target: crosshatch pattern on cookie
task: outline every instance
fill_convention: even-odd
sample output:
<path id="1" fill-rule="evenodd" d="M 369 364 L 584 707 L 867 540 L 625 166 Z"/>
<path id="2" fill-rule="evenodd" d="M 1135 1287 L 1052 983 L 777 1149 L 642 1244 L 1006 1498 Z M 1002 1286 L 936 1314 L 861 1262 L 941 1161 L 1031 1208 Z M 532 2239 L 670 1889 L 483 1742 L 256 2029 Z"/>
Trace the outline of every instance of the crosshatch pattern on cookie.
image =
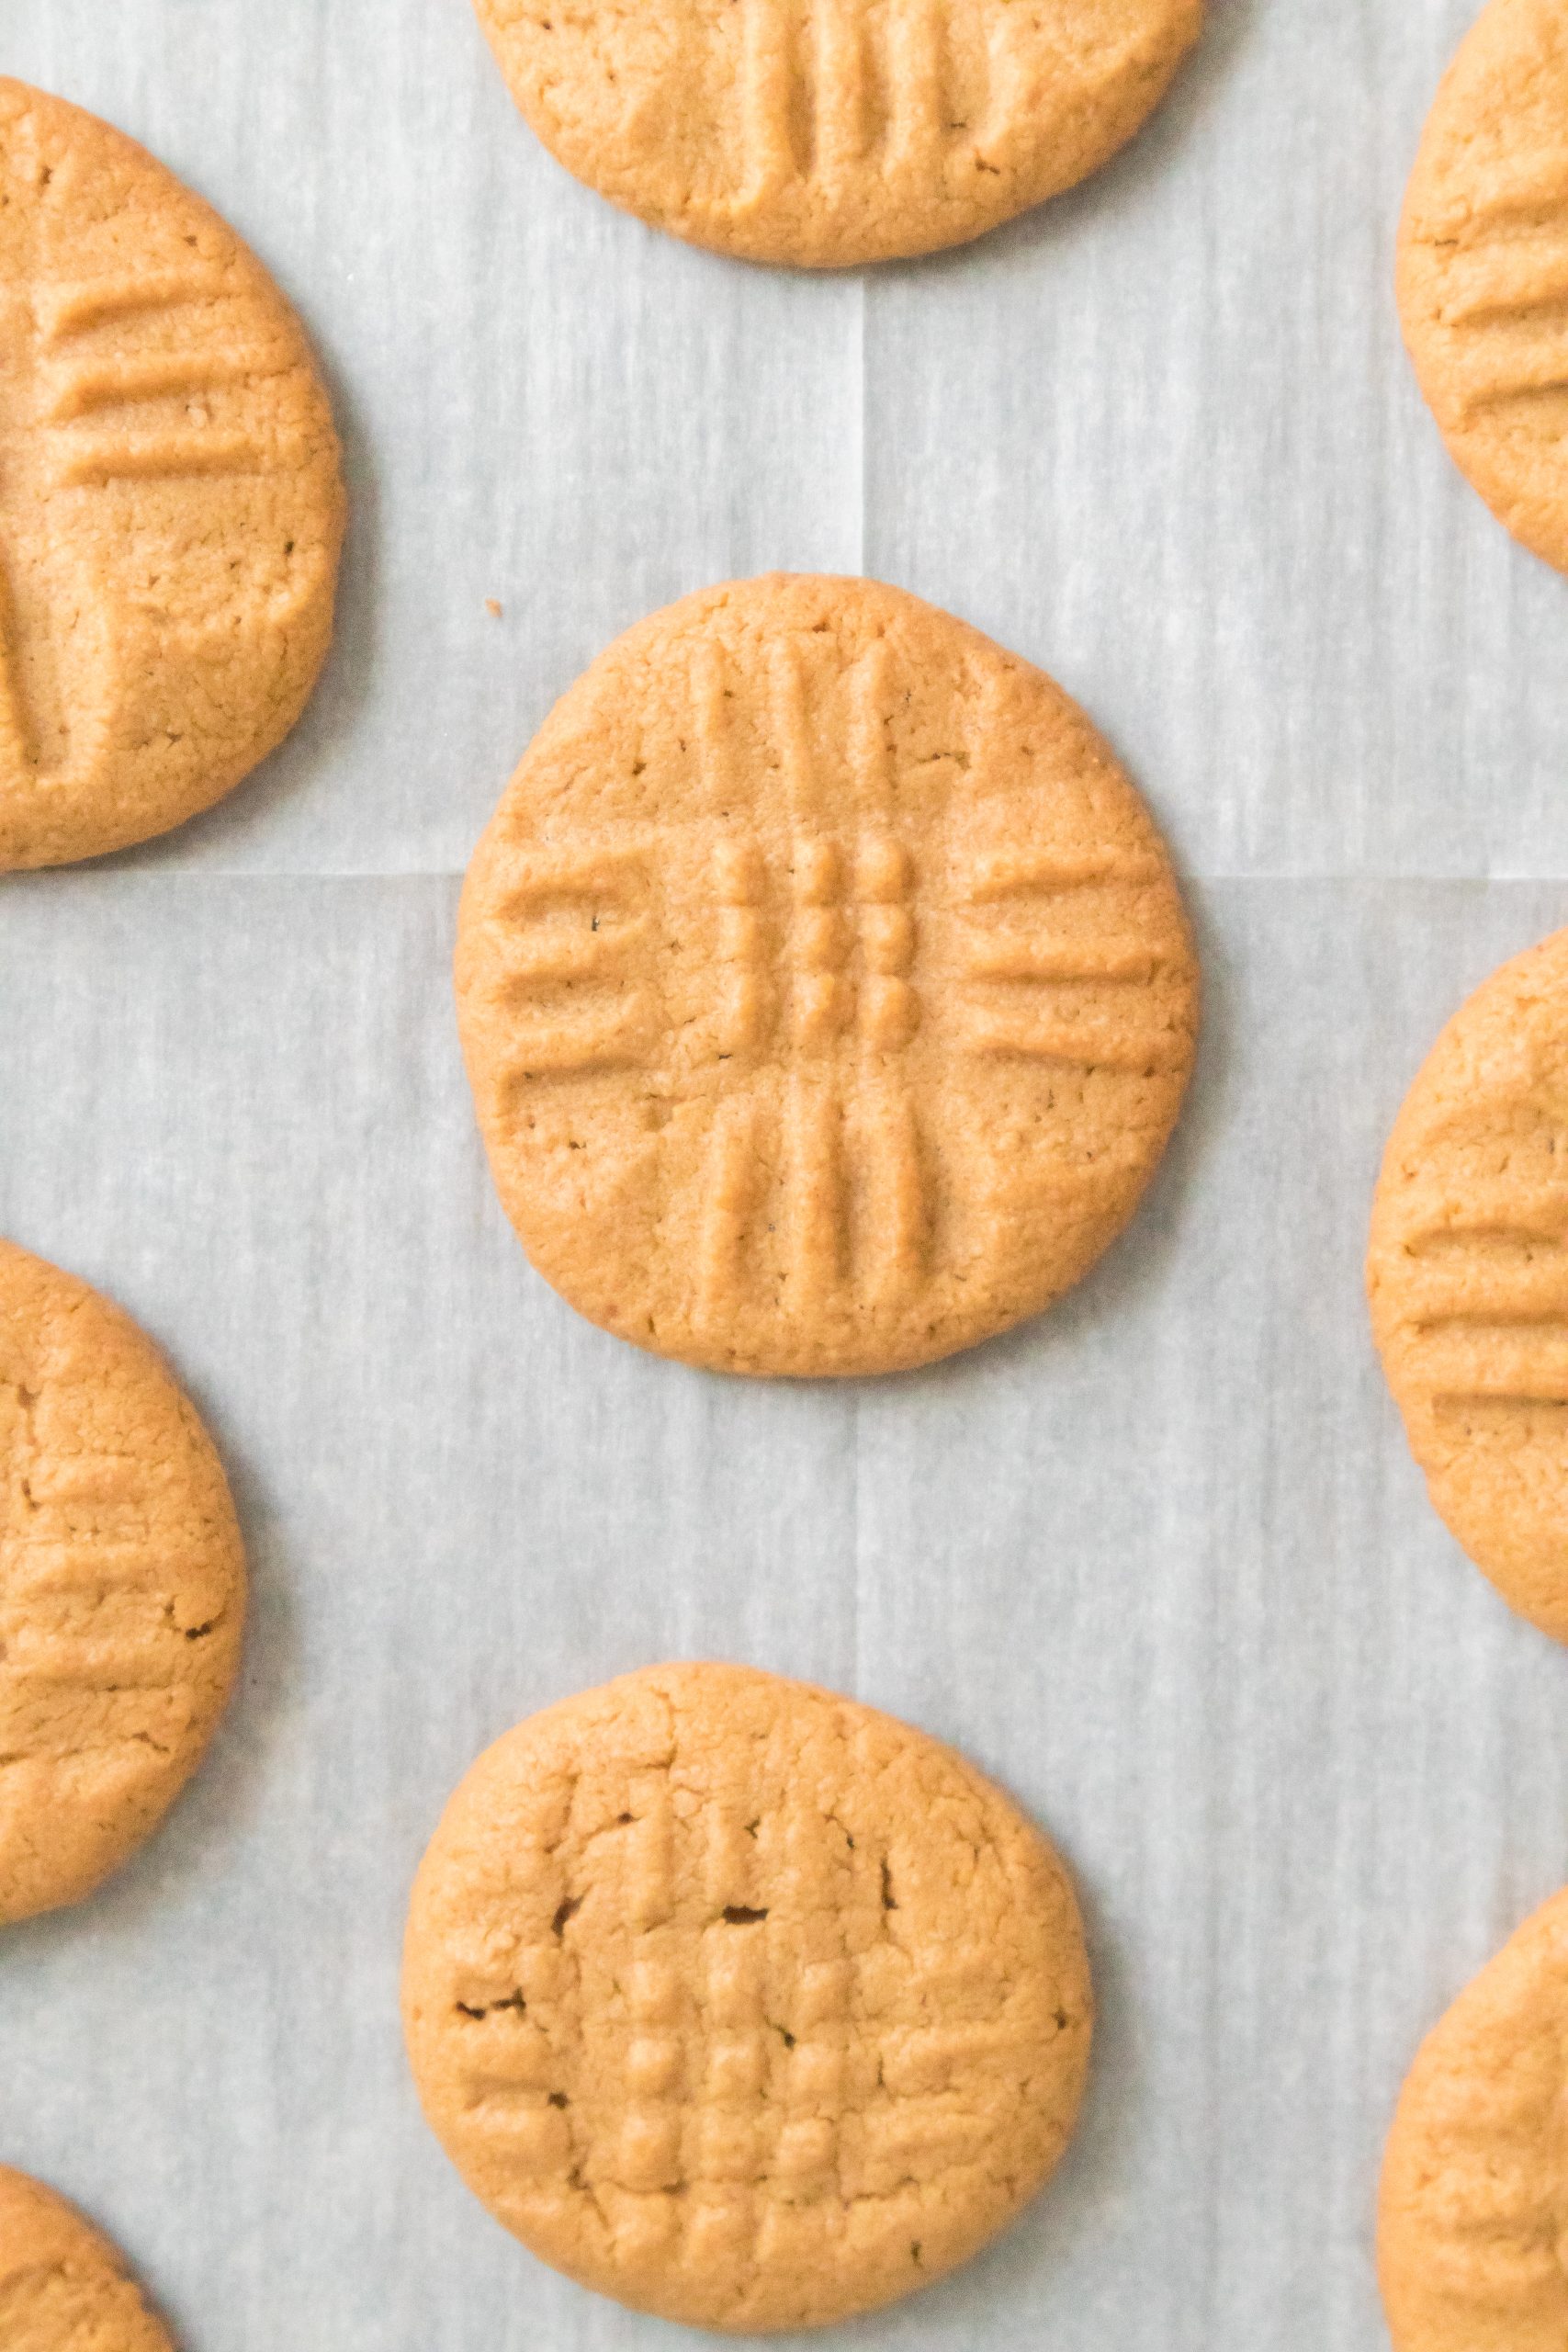
<path id="1" fill-rule="evenodd" d="M 1201 24 L 1201 0 L 1129 0 L 1065 7 L 1060 0 L 681 0 L 651 19 L 585 15 L 535 0 L 478 0 L 479 13 L 515 96 L 535 128 L 569 167 L 618 201 L 678 232 L 758 258 L 833 265 L 919 251 L 959 241 L 1074 183 L 1104 161 L 1155 106 Z"/>
<path id="2" fill-rule="evenodd" d="M 1568 461 L 1562 454 L 1568 397 L 1568 28 L 1557 0 L 1492 0 L 1461 51 L 1432 112 L 1407 197 L 1401 248 L 1400 294 L 1406 335 L 1420 380 L 1458 462 L 1506 523 L 1546 558 L 1568 569 Z"/>
<path id="3" fill-rule="evenodd" d="M 235 1671 L 244 1597 L 238 1539 L 226 1488 L 204 1434 L 144 1339 L 85 1287 L 0 1242 L 0 1920 L 79 1898 L 151 1829 L 182 1785 L 207 1742 Z"/>
<path id="4" fill-rule="evenodd" d="M 325 650 L 341 526 L 335 435 L 299 328 L 276 291 L 221 222 L 130 142 L 73 108 L 0 80 L 0 867 L 89 854 L 156 831 L 226 791 L 291 725 Z"/>
<path id="5" fill-rule="evenodd" d="M 861 1325 L 865 1356 L 943 1352 L 948 1323 L 971 1312 L 993 1329 L 1054 1296 L 1125 1219 L 1173 1122 L 1194 1051 L 1197 976 L 1168 858 L 1139 801 L 1082 719 L 1049 683 L 925 606 L 861 583 L 759 582 L 660 616 L 642 648 L 588 674 L 530 754 L 480 851 L 465 900 L 458 977 L 469 1063 L 502 1193 L 536 1261 L 576 1302 L 632 1339 L 742 1367 L 748 1332 L 762 1363 L 810 1370 L 818 1324 Z M 550 1228 L 557 1212 L 621 1216 L 637 1182 L 642 1269 L 619 1267 L 614 1312 L 556 1265 Z M 596 729 L 616 688 L 649 707 Z M 1011 1314 L 995 1306 L 996 1283 L 1019 1291 Z"/>
<path id="6" fill-rule="evenodd" d="M 1436 1507 L 1477 1562 L 1523 1613 L 1568 1639 L 1568 932 L 1501 968 L 1452 1020 L 1415 1083 L 1391 1137 L 1374 1207 L 1368 1270 L 1375 1329 L 1386 1371 Z"/>
<path id="7" fill-rule="evenodd" d="M 633 1678 L 587 1700 L 581 1733 L 558 1745 L 546 1715 L 486 1758 L 431 1850 L 410 1926 L 410 2047 L 433 2124 L 475 2189 L 536 2252 L 626 2299 L 708 2324 L 780 2325 L 870 2305 L 937 2276 L 1001 2226 L 1056 2162 L 1077 2109 L 1089 2028 L 1088 1978 L 1070 1891 L 1054 1856 L 1005 1802 L 934 1744 L 864 1710 L 763 1677 L 710 1668 Z M 486 1804 L 511 1832 L 487 1837 Z"/>
<path id="8" fill-rule="evenodd" d="M 1558 1894 L 1528 1920 L 1463 1992 L 1423 2043 L 1401 2095 L 1385 2156 L 1380 2201 L 1379 2270 L 1394 2352 L 1471 2352 L 1480 2343 L 1548 2347 L 1568 2338 L 1568 2270 L 1562 2253 L 1568 2213 L 1562 2119 L 1568 2077 L 1568 1894 Z"/>

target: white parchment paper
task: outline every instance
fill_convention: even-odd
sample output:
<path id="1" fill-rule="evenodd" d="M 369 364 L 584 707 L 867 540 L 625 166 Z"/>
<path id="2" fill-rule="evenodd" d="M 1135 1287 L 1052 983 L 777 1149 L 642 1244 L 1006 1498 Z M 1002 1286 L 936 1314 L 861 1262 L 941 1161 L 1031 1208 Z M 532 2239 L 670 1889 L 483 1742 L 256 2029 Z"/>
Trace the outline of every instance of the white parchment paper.
<path id="1" fill-rule="evenodd" d="M 1526 1910 L 1568 1878 L 1568 1658 L 1503 1611 L 1430 1514 L 1372 1357 L 1359 1287 L 1368 1198 L 1387 1124 L 1439 1023 L 1493 967 L 1568 915 L 1568 588 L 1513 546 L 1449 467 L 1402 360 L 1389 288 L 1393 222 L 1420 119 L 1472 0 L 1216 0 L 1204 49 L 1146 136 L 1093 185 L 974 249 L 876 275 L 816 281 L 734 266 L 658 238 L 566 179 L 517 119 L 461 0 L 0 0 L 0 63 L 139 134 L 247 234 L 302 308 L 331 372 L 348 447 L 355 514 L 333 668 L 297 737 L 243 792 L 179 836 L 91 870 L 0 882 L 0 1229 L 109 1288 L 164 1341 L 219 1435 L 247 1525 L 255 1607 L 243 1691 L 211 1761 L 166 1832 L 90 1906 L 0 1939 L 0 2156 L 57 2181 L 118 2234 L 194 2352 L 627 2352 L 696 2340 L 586 2296 L 528 2260 L 465 2193 L 417 2118 L 395 2019 L 406 1883 L 449 1787 L 485 1740 L 553 1696 L 671 1654 L 740 1657 L 857 1692 L 953 1738 L 1018 1792 L 1069 1855 L 1089 1906 L 1103 2025 L 1085 2128 L 1053 2190 L 989 2256 L 928 2295 L 834 2338 L 851 2346 L 1066 2352 L 1372 2352 L 1371 2202 L 1386 2116 L 1418 2034 Z M 1111 734 L 1171 835 L 1203 934 L 1209 1025 L 1190 1115 L 1135 1231 L 1056 1314 L 1006 1341 L 916 1378 L 832 1388 L 732 1385 L 654 1362 L 588 1329 L 530 1273 L 491 1194 L 456 1050 L 447 969 L 460 869 L 512 764 L 551 701 L 618 628 L 690 587 L 771 565 L 873 571 L 947 605 L 1053 671 Z"/>

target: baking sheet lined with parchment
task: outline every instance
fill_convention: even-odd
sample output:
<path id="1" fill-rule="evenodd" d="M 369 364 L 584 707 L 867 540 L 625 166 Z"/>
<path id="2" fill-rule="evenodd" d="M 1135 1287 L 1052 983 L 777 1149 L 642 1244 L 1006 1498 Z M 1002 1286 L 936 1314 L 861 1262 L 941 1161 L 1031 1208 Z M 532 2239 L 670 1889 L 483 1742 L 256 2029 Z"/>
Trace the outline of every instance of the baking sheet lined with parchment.
<path id="1" fill-rule="evenodd" d="M 396 2026 L 398 1949 L 408 1878 L 449 1788 L 483 1742 L 550 1698 L 667 1655 L 734 1656 L 853 1691 L 956 1742 L 1027 1803 L 1068 1855 L 1088 1905 L 1102 2022 L 1086 2121 L 1056 2184 L 990 2255 L 927 2295 L 820 2342 L 1027 2352 L 1374 2352 L 1370 2212 L 1383 2127 L 1419 2032 L 1525 1911 L 1568 1879 L 1568 1658 L 1504 1611 L 1428 1511 L 1371 1353 L 1359 1285 L 1369 1194 L 1390 1118 L 1438 1026 L 1472 986 L 1568 910 L 1568 705 L 1556 656 L 1568 588 L 1513 546 L 1449 466 L 1401 357 L 1388 280 L 1400 191 L 1427 101 L 1472 0 L 1215 0 L 1205 46 L 1143 140 L 1089 187 L 977 246 L 920 265 L 817 281 L 730 265 L 661 240 L 567 180 L 519 123 L 461 0 L 5 0 L 0 64 L 140 135 L 247 234 L 302 309 L 333 381 L 355 509 L 333 667 L 299 732 L 251 786 L 184 833 L 94 869 L 0 881 L 0 1230 L 108 1288 L 164 1343 L 220 1437 L 246 1525 L 255 1600 L 243 1688 L 212 1759 L 165 1832 L 91 1905 L 0 1939 L 0 2154 L 76 2196 L 132 2255 L 190 2352 L 612 2352 L 700 2340 L 581 2294 L 523 2256 L 466 2194 L 418 2119 Z M 1107 729 L 1169 832 L 1201 926 L 1209 1021 L 1190 1114 L 1134 1231 L 1051 1317 L 914 1378 L 821 1387 L 725 1383 L 646 1358 L 586 1327 L 530 1273 L 491 1193 L 457 1052 L 448 974 L 459 873 L 511 765 L 553 699 L 618 628 L 688 588 L 773 565 L 874 572 L 942 603 L 1051 670 Z"/>

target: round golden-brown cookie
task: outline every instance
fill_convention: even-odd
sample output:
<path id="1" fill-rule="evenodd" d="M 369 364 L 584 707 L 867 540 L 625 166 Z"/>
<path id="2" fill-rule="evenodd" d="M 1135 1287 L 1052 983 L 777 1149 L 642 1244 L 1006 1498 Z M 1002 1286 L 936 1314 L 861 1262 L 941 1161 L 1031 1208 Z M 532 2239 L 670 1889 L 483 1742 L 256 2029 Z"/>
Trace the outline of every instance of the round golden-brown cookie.
<path id="1" fill-rule="evenodd" d="M 745 1668 L 687 1664 L 637 1672 L 528 1719 L 479 1758 L 453 1797 L 416 1878 L 405 1952 L 404 2019 L 425 2115 L 474 2193 L 538 2256 L 580 2281 L 628 2304 L 696 2325 L 747 2333 L 828 2324 L 913 2291 L 968 2257 L 1014 2216 L 1053 2170 L 1072 2132 L 1085 2078 L 1093 2009 L 1083 1936 L 1071 1883 L 1055 1853 L 1010 1801 L 959 1757 L 925 1735 L 854 1702 Z"/>
<path id="2" fill-rule="evenodd" d="M 7 2352 L 172 2352 L 171 2339 L 149 2307 L 117 2249 L 64 2199 L 26 2175 L 0 2165 L 0 2339 Z"/>
<path id="3" fill-rule="evenodd" d="M 1434 1505 L 1460 1543 L 1513 1607 L 1555 1637 L 1568 1641 L 1568 930 L 1502 967 L 1449 1022 L 1413 1085 L 1391 1135 L 1375 1195 L 1367 1266 L 1374 1337 Z"/>
<path id="4" fill-rule="evenodd" d="M 538 0 L 477 0 L 479 17 L 515 99 L 539 138 L 574 175 L 652 224 L 695 243 L 752 260 L 815 267 L 842 266 L 924 253 L 964 242 L 1085 178 L 1130 138 L 1158 101 L 1201 27 L 1204 0 L 670 0 L 657 10 Z"/>
<path id="5" fill-rule="evenodd" d="M 83 1899 L 152 1832 L 201 1758 L 237 1673 L 244 1604 L 244 1568 L 240 1534 L 223 1473 L 206 1433 L 150 1340 L 119 1310 L 87 1286 L 8 1243 L 0 1242 L 0 1922 L 12 1921 Z"/>
<path id="6" fill-rule="evenodd" d="M 640 1346 L 716 1369 L 756 1374 L 852 1374 L 908 1367 L 972 1344 L 1043 1308 L 1082 1274 L 1128 1221 L 1172 1129 L 1194 1055 L 1198 987 L 1193 949 L 1168 857 L 1145 806 L 1082 713 L 1042 673 L 913 596 L 862 580 L 774 576 L 704 592 L 656 615 L 611 645 L 558 706 L 525 756 L 476 854 L 462 901 L 457 980 L 467 1061 L 500 1194 L 536 1266 L 582 1314 Z"/>
<path id="7" fill-rule="evenodd" d="M 224 222 L 141 148 L 96 118 L 15 81 L 0 79 L 0 869 L 51 865 L 118 849 L 175 826 L 227 794 L 290 729 L 307 700 L 328 649 L 344 511 L 337 442 L 326 397 L 297 320 L 265 273 Z"/>
<path id="8" fill-rule="evenodd" d="M 1559 569 L 1568 571 L 1568 10 L 1560 0 L 1489 0 L 1448 72 L 1427 123 L 1408 191 L 1400 239 L 1398 289 L 1405 338 L 1419 380 L 1454 459 L 1497 515 L 1520 540 Z"/>
<path id="9" fill-rule="evenodd" d="M 1563 2176 L 1563 2116 L 1568 2086 L 1568 1894 L 1559 1894 L 1531 1917 L 1467 1987 L 1423 2043 L 1404 2087 L 1387 2144 L 1379 2207 L 1379 2274 L 1394 2352 L 1560 2352 L 1568 2338 L 1568 2202 Z"/>

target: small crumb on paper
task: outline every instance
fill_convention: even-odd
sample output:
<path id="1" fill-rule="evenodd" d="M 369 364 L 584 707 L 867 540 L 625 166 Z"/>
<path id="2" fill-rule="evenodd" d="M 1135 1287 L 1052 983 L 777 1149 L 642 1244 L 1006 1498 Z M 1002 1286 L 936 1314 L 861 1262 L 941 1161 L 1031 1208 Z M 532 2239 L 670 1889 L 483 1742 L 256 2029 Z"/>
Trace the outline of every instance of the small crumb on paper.
<path id="1" fill-rule="evenodd" d="M 502 603 L 494 598 L 486 598 L 486 609 L 491 616 L 498 619 L 502 617 L 503 609 Z"/>

